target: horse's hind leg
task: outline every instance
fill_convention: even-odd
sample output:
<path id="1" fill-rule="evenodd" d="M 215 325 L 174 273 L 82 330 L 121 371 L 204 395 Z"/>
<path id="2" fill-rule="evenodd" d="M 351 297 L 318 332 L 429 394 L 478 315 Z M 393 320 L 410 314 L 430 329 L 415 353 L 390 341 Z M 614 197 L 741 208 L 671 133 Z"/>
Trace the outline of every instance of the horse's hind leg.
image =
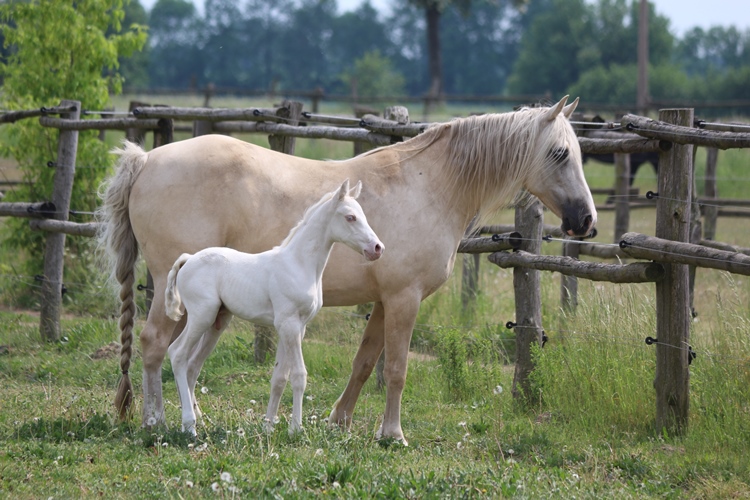
<path id="1" fill-rule="evenodd" d="M 195 388 L 199 374 L 205 361 L 214 349 L 222 333 L 228 326 L 233 316 L 227 310 L 223 309 L 218 314 L 216 320 L 212 326 L 202 335 L 200 340 L 190 354 L 187 376 L 194 411 L 198 420 L 202 417 L 202 413 L 197 402 L 195 395 Z"/>
<path id="2" fill-rule="evenodd" d="M 209 328 L 210 324 L 203 318 L 210 316 L 212 322 L 213 316 L 204 314 L 205 310 L 194 311 L 188 319 L 185 329 L 173 343 L 169 346 L 168 350 L 179 395 L 182 409 L 182 430 L 196 435 L 196 416 L 193 404 L 194 400 L 188 378 L 190 368 L 191 354 L 194 350 L 196 345 L 201 339 Z"/>
<path id="3" fill-rule="evenodd" d="M 186 317 L 176 323 L 166 316 L 164 302 L 164 280 L 155 280 L 153 302 L 145 325 L 139 336 L 141 345 L 143 369 L 143 426 L 152 426 L 165 423 L 165 418 L 162 393 L 162 385 L 161 368 L 171 340 L 175 336 L 184 328 Z"/>
<path id="4" fill-rule="evenodd" d="M 346 388 L 334 405 L 329 417 L 329 425 L 337 424 L 348 427 L 351 423 L 353 411 L 362 388 L 372 372 L 383 349 L 384 341 L 384 311 L 382 303 L 376 301 L 367 324 L 358 350 L 352 363 L 352 372 Z"/>

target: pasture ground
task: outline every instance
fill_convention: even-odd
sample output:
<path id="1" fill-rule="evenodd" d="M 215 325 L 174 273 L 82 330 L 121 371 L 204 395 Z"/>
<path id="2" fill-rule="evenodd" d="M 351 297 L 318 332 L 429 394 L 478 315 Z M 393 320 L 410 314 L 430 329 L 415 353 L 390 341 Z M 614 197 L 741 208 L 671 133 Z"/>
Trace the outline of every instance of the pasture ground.
<path id="1" fill-rule="evenodd" d="M 711 270 L 699 270 L 691 345 L 698 355 L 691 367 L 691 421 L 684 437 L 667 436 L 655 429 L 654 348 L 643 343 L 646 336 L 655 336 L 654 285 L 618 285 L 580 281 L 579 311 L 568 316 L 559 311 L 559 275 L 543 273 L 544 326 L 551 341 L 536 353 L 535 400 L 523 406 L 511 398 L 513 337 L 503 325 L 514 316 L 512 273 L 482 261 L 479 296 L 473 308 L 460 306 L 460 264 L 450 281 L 422 306 L 414 334 L 402 415 L 409 446 L 374 439 L 386 399 L 371 376 L 361 395 L 350 432 L 327 428 L 324 419 L 346 383 L 364 321 L 362 308 L 325 308 L 310 325 L 303 347 L 309 375 L 304 412 L 305 431 L 291 438 L 287 433 L 287 417 L 291 410 L 291 390 L 285 391 L 276 432 L 267 434 L 261 429 L 273 363 L 255 364 L 252 354 L 253 330 L 236 319 L 208 360 L 199 380 L 204 421 L 195 441 L 179 431 L 179 404 L 168 360 L 163 372 L 168 427 L 149 430 L 140 428 L 140 354 L 131 369 L 136 389 L 136 417 L 119 424 L 111 403 L 118 378 L 116 304 L 102 277 L 77 288 L 73 277 L 65 298 L 64 341 L 53 345 L 40 342 L 36 313 L 14 309 L 15 280 L 7 278 L 15 259 L 4 255 L 0 288 L 0 386 L 0 498 L 195 498 L 207 496 L 291 498 L 325 496 L 351 498 L 517 497 L 522 498 L 750 498 L 750 339 L 750 279 Z M 719 153 L 719 193 L 725 198 L 742 198 L 748 191 L 748 152 L 732 151 Z M 719 219 L 717 240 L 750 247 L 750 219 Z M 336 159 L 351 154 L 351 145 L 300 140 L 298 154 Z M 614 173 L 610 166 L 586 165 L 586 174 L 592 187 L 611 187 Z M 654 211 L 648 208 L 631 213 L 631 230 L 653 234 Z M 611 241 L 612 212 L 600 213 L 599 241 Z M 645 167 L 636 180 L 642 192 L 656 187 L 654 175 Z M 559 244 L 544 245 L 544 252 L 560 254 Z M 512 212 L 503 212 L 497 222 L 512 222 Z M 706 159 L 699 150 L 698 171 Z"/>

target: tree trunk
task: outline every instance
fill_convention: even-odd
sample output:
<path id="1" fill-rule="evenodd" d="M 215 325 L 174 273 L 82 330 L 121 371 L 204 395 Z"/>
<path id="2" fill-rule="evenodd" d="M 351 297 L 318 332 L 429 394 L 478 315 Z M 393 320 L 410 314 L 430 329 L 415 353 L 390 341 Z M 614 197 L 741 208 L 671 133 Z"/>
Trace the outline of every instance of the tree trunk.
<path id="1" fill-rule="evenodd" d="M 430 80 L 430 88 L 428 94 L 430 98 L 437 99 L 443 94 L 443 81 L 442 58 L 440 40 L 440 31 L 439 26 L 441 15 L 438 2 L 431 2 L 425 9 L 427 29 L 428 43 L 429 70 Z"/>

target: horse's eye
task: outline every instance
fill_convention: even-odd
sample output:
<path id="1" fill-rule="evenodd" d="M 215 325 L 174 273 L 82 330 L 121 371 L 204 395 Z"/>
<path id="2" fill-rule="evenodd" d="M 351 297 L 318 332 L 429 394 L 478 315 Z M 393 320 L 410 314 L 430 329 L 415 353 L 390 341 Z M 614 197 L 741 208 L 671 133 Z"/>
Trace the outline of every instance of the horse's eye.
<path id="1" fill-rule="evenodd" d="M 569 152 L 567 148 L 559 147 L 561 148 L 556 148 L 551 151 L 550 155 L 553 161 L 557 163 L 560 163 L 564 161 L 568 158 Z"/>
<path id="2" fill-rule="evenodd" d="M 351 222 L 355 222 L 357 219 L 355 215 L 347 215 L 346 218 L 347 221 L 351 223 Z"/>

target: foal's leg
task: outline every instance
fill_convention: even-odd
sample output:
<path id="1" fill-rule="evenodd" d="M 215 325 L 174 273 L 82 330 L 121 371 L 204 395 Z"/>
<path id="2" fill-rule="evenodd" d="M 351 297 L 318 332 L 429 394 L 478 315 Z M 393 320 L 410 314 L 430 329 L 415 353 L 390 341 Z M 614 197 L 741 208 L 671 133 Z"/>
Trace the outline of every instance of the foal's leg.
<path id="1" fill-rule="evenodd" d="M 301 344 L 305 331 L 305 325 L 294 321 L 289 321 L 278 328 L 279 336 L 279 345 L 284 344 L 285 355 L 288 359 L 288 363 L 293 394 L 293 403 L 292 420 L 289 429 L 290 434 L 300 431 L 302 427 L 302 411 L 304 392 L 306 387 L 307 373 L 304 362 Z"/>
<path id="2" fill-rule="evenodd" d="M 208 330 L 218 308 L 217 306 L 212 313 L 202 308 L 196 311 L 189 317 L 184 331 L 168 348 L 175 380 L 179 394 L 182 410 L 182 430 L 196 435 L 196 416 L 193 406 L 193 398 L 188 380 L 189 364 L 192 352 L 204 333 Z M 210 318 L 207 322 L 206 317 Z"/>
<path id="3" fill-rule="evenodd" d="M 382 302 L 376 302 L 371 313 L 358 350 L 352 363 L 352 372 L 346 388 L 334 405 L 329 417 L 329 425 L 337 424 L 348 427 L 351 425 L 353 411 L 361 390 L 374 368 L 383 349 L 384 341 L 384 311 Z"/>
<path id="4" fill-rule="evenodd" d="M 214 349 L 222 333 L 228 326 L 233 316 L 223 308 L 218 314 L 216 319 L 210 328 L 201 336 L 200 340 L 190 353 L 187 376 L 194 411 L 198 420 L 202 417 L 202 413 L 197 402 L 195 395 L 195 388 L 198 376 L 206 359 Z"/>
<path id="5" fill-rule="evenodd" d="M 286 343 L 279 340 L 276 351 L 276 361 L 271 379 L 271 388 L 265 421 L 266 430 L 270 432 L 273 428 L 275 418 L 277 415 L 281 397 L 289 377 L 290 368 L 289 363 L 289 357 L 287 350 Z"/>

